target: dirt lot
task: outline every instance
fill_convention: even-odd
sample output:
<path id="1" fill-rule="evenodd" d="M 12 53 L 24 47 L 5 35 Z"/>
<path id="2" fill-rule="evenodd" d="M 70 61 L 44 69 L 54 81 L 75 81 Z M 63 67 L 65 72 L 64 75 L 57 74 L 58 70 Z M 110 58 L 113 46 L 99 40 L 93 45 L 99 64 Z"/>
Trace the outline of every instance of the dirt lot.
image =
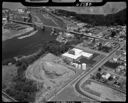
<path id="1" fill-rule="evenodd" d="M 6 29 L 2 29 L 2 41 L 4 41 L 12 38 L 18 36 L 22 35 L 26 33 L 28 33 L 34 30 L 32 29 L 34 28 L 27 26 L 22 26 L 26 29 L 20 30 L 12 30 Z"/>
<path id="2" fill-rule="evenodd" d="M 11 83 L 12 78 L 15 76 L 16 76 L 17 72 L 17 67 L 14 65 L 10 65 L 12 66 L 2 66 L 2 89 L 7 89 L 4 87 L 9 87 Z"/>
<path id="3" fill-rule="evenodd" d="M 99 84 L 95 82 L 91 82 L 93 81 L 89 82 L 90 80 L 88 82 L 90 83 L 84 83 L 82 86 L 82 88 L 83 90 L 89 92 L 87 93 L 92 93 L 90 94 L 94 96 L 92 97 L 98 98 L 98 100 L 105 101 L 125 101 L 126 99 L 126 95 L 117 91 L 110 88 L 106 86 Z M 97 95 L 98 94 L 100 95 Z"/>
<path id="4" fill-rule="evenodd" d="M 39 83 L 43 83 L 43 90 L 44 88 L 47 92 L 47 90 L 51 90 L 61 86 L 62 85 L 68 80 L 75 74 L 74 71 L 73 71 L 69 69 L 63 65 L 56 62 L 60 59 L 59 58 L 51 54 L 47 54 L 47 55 L 42 58 L 41 58 L 33 63 L 33 64 L 29 66 L 26 72 L 26 77 L 33 80 L 37 81 Z"/>
<path id="5" fill-rule="evenodd" d="M 88 98 L 84 97 L 84 98 L 79 95 L 77 95 L 77 94 L 73 88 L 73 87 L 70 86 L 64 89 L 64 90 L 51 100 L 52 101 L 84 101 L 89 102 L 90 100 Z"/>

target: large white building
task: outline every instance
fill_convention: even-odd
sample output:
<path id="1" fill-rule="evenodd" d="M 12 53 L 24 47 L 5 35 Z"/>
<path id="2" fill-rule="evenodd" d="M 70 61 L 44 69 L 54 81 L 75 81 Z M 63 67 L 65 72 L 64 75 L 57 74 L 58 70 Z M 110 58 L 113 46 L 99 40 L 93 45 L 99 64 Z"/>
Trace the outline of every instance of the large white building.
<path id="1" fill-rule="evenodd" d="M 62 56 L 67 57 L 72 59 L 76 59 L 75 60 L 82 56 L 86 57 L 87 58 L 93 57 L 92 56 L 93 54 L 85 52 L 82 50 L 75 48 L 73 48 L 73 49 L 63 54 Z"/>
<path id="2" fill-rule="evenodd" d="M 94 55 L 93 54 L 85 52 L 83 50 L 75 48 L 72 49 L 62 55 L 64 58 L 67 58 L 71 60 L 71 65 L 78 69 L 86 70 L 87 66 L 86 63 L 80 63 L 79 60 L 81 57 L 84 57 L 89 59 L 90 58 Z M 78 60 L 79 63 L 75 62 L 72 61 L 74 60 Z"/>

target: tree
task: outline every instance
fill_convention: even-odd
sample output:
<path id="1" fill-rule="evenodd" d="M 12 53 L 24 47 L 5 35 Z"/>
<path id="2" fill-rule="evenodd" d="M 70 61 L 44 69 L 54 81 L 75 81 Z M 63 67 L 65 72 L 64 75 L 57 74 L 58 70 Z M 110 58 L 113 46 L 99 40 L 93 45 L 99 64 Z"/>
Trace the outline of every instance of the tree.
<path id="1" fill-rule="evenodd" d="M 99 79 L 101 78 L 101 74 L 99 72 L 96 74 L 96 78 Z"/>
<path id="2" fill-rule="evenodd" d="M 98 71 L 101 71 L 101 68 L 99 68 Z"/>
<path id="3" fill-rule="evenodd" d="M 115 31 L 111 31 L 111 37 L 113 37 L 117 34 L 116 33 Z"/>
<path id="4" fill-rule="evenodd" d="M 108 79 L 110 81 L 114 80 L 113 79 L 111 75 Z"/>

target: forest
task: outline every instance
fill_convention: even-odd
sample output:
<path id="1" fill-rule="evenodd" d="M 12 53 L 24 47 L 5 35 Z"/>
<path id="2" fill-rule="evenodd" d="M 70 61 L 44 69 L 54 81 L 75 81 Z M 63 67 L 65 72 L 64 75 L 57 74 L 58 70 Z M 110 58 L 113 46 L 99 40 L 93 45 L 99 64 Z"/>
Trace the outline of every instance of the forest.
<path id="1" fill-rule="evenodd" d="M 73 16 L 73 18 L 82 22 L 88 23 L 96 26 L 106 26 L 121 25 L 126 25 L 126 9 L 124 9 L 114 14 L 102 15 L 88 14 L 78 14 L 74 12 L 64 10 L 60 10 L 60 9 L 56 11 L 55 14 L 68 17 Z"/>

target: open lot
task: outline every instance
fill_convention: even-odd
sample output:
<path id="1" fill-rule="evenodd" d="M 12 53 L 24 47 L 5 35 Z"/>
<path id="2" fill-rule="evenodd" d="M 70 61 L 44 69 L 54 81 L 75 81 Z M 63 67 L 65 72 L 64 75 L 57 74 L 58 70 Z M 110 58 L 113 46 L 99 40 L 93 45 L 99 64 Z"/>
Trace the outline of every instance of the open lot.
<path id="1" fill-rule="evenodd" d="M 54 20 L 50 18 L 52 17 L 50 17 L 46 14 L 42 14 L 44 13 L 40 14 L 38 13 L 37 15 L 40 19 L 43 24 L 49 26 L 57 27 L 59 26 L 55 23 L 57 22 L 52 21 Z"/>
<path id="2" fill-rule="evenodd" d="M 5 90 L 11 85 L 12 78 L 16 76 L 17 72 L 17 67 L 15 65 L 11 65 L 9 66 L 2 66 L 2 89 L 6 89 Z"/>
<path id="3" fill-rule="evenodd" d="M 117 91 L 103 85 L 99 84 L 95 82 L 90 81 L 92 80 L 88 80 L 82 84 L 81 87 L 85 92 L 86 93 L 87 92 L 91 94 L 92 96 L 93 94 L 93 97 L 99 100 L 104 101 L 125 101 L 126 99 L 126 95 Z"/>
<path id="4" fill-rule="evenodd" d="M 18 36 L 22 35 L 26 33 L 31 33 L 33 30 L 33 28 L 29 26 L 23 25 L 22 24 L 10 23 L 11 24 L 7 24 L 3 27 L 5 28 L 2 28 L 2 41 L 4 41 L 12 38 Z"/>
<path id="5" fill-rule="evenodd" d="M 74 91 L 73 87 L 69 86 L 70 87 L 65 88 L 62 92 L 55 96 L 51 101 L 84 101 L 89 102 L 90 100 L 88 98 L 84 97 L 82 97 L 76 94 L 75 89 Z M 68 94 L 68 95 L 67 96 L 67 94 Z"/>
<path id="6" fill-rule="evenodd" d="M 59 88 L 65 84 L 65 82 L 71 79 L 74 74 L 75 76 L 75 72 L 70 69 L 67 67 L 61 64 L 57 63 L 59 59 L 59 58 L 49 53 L 45 56 L 36 61 L 31 65 L 30 65 L 26 71 L 26 76 L 29 80 L 30 79 L 37 81 L 39 84 L 43 84 L 43 88 L 41 88 L 41 92 L 42 90 L 44 95 L 45 95 L 45 92 L 47 96 L 47 93 L 55 90 L 58 88 Z"/>

